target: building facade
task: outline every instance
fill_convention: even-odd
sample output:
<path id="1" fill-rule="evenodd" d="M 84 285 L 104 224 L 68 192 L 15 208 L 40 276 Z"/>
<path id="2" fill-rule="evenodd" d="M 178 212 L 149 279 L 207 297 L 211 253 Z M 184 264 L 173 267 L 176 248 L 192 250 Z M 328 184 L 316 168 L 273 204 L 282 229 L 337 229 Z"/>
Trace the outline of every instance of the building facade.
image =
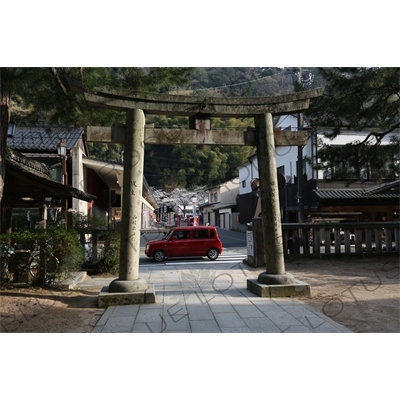
<path id="1" fill-rule="evenodd" d="M 14 150 L 19 152 L 28 159 L 44 165 L 48 170 L 54 180 L 61 183 L 66 179 L 66 184 L 72 188 L 92 195 L 92 200 L 88 201 L 80 196 L 67 198 L 69 211 L 78 212 L 84 215 L 95 215 L 108 222 L 117 224 L 121 217 L 121 199 L 123 183 L 123 163 L 99 160 L 90 157 L 88 148 L 82 128 L 49 127 L 43 124 L 32 126 L 28 124 L 19 124 L 7 138 L 7 146 Z M 153 212 L 157 204 L 145 179 L 143 179 L 142 198 L 142 215 L 141 228 L 147 228 L 153 223 Z M 57 151 L 62 139 L 65 146 L 65 164 L 63 165 Z M 49 208 L 53 207 L 58 208 L 58 204 L 49 204 Z"/>
<path id="2" fill-rule="evenodd" d="M 362 142 L 370 131 L 360 132 L 345 131 L 334 139 L 330 140 L 323 134 L 331 129 L 324 128 L 317 131 L 310 129 L 306 145 L 299 152 L 299 147 L 276 147 L 276 159 L 278 182 L 280 193 L 281 216 L 282 222 L 298 222 L 300 211 L 305 220 L 317 217 L 327 212 L 342 213 L 344 217 L 349 211 L 373 220 L 379 220 L 381 214 L 388 222 L 398 215 L 398 204 L 392 205 L 393 199 L 389 200 L 387 196 L 379 201 L 379 211 L 377 203 L 373 201 L 370 193 L 369 198 L 365 192 L 372 190 L 379 190 L 379 183 L 374 179 L 377 175 L 373 169 L 368 167 L 360 171 L 354 171 L 344 165 L 333 166 L 328 164 L 325 168 L 316 169 L 312 166 L 318 163 L 318 153 L 320 148 L 326 144 L 338 147 L 338 151 L 346 144 L 355 141 Z M 239 166 L 239 201 L 240 223 L 245 224 L 251 222 L 253 217 L 258 216 L 261 211 L 259 203 L 258 176 L 258 166 L 257 155 L 253 154 L 249 157 L 247 162 Z M 297 115 L 289 115 L 280 117 L 275 125 L 285 131 L 297 130 Z M 354 210 L 354 199 L 350 198 L 348 185 L 351 180 L 351 187 L 359 197 L 358 204 L 368 202 L 369 210 Z M 322 190 L 330 190 L 331 199 L 335 204 L 335 208 L 326 208 L 327 197 L 321 198 Z M 394 182 L 395 188 L 398 176 L 383 173 L 385 183 Z M 390 143 L 391 135 L 387 135 L 382 141 L 381 146 L 383 152 Z M 303 173 L 299 182 L 298 178 L 298 161 L 300 156 L 301 158 Z M 394 155 L 393 163 L 400 162 L 400 155 Z M 393 134 L 400 138 L 400 130 L 396 130 Z M 347 176 L 343 179 L 343 171 L 347 171 Z M 339 180 L 339 169 L 342 173 Z M 335 202 L 335 198 L 340 200 Z"/>
<path id="3" fill-rule="evenodd" d="M 203 224 L 208 224 L 226 229 L 232 229 L 232 216 L 237 210 L 237 198 L 239 194 L 239 178 L 235 178 L 231 180 L 215 186 L 208 189 L 208 202 L 199 206 L 199 209 L 202 215 Z"/>

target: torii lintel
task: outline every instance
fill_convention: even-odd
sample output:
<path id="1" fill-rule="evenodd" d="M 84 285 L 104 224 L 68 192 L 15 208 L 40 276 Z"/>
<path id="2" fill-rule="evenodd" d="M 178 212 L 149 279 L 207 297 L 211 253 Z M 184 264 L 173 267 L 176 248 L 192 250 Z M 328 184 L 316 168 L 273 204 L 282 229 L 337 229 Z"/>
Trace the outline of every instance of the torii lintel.
<path id="1" fill-rule="evenodd" d="M 144 138 L 144 143 L 161 145 L 170 144 L 192 144 L 215 145 L 252 146 L 256 146 L 256 130 L 253 128 L 249 128 L 245 131 L 230 130 L 226 129 L 216 130 L 207 129 L 203 130 L 176 128 L 154 128 L 150 125 L 145 127 Z M 126 127 L 110 127 L 88 126 L 86 130 L 87 142 L 118 143 L 124 143 L 126 131 Z M 275 146 L 303 146 L 307 143 L 308 131 L 283 131 L 279 129 L 274 129 Z"/>
<path id="2" fill-rule="evenodd" d="M 207 114 L 212 117 L 231 117 L 235 118 L 252 117 L 262 114 L 270 113 L 274 115 L 281 115 L 289 113 L 297 113 L 308 109 L 310 100 L 322 96 L 323 88 L 283 95 L 273 96 L 247 97 L 208 97 L 153 93 L 131 91 L 127 89 L 111 88 L 102 89 L 93 94 L 85 92 L 80 84 L 70 81 L 69 85 L 72 90 L 83 92 L 87 103 L 92 106 L 120 111 L 126 111 L 130 109 L 141 109 L 147 114 L 185 116 L 193 116 L 197 114 Z"/>

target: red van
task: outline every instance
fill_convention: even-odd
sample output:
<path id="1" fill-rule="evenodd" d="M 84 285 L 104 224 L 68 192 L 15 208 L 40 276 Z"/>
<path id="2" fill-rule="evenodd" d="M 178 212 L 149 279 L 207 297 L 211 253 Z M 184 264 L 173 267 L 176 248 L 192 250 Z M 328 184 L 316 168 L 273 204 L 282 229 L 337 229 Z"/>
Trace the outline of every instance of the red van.
<path id="1" fill-rule="evenodd" d="M 211 260 L 216 260 L 222 252 L 222 243 L 218 235 L 216 228 L 212 226 L 184 226 L 182 227 L 174 227 L 160 240 L 154 240 L 150 241 L 146 244 L 145 253 L 148 257 L 152 258 L 158 262 L 163 262 L 166 258 L 183 257 L 207 256 Z"/>

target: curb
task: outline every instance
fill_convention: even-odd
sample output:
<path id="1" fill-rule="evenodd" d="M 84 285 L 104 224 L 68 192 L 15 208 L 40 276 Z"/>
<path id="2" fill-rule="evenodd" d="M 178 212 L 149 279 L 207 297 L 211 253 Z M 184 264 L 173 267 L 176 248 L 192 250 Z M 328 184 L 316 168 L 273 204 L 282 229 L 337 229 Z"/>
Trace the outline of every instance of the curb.
<path id="1" fill-rule="evenodd" d="M 87 275 L 87 271 L 79 271 L 77 272 L 72 272 L 70 278 L 69 278 L 60 283 L 60 288 L 63 290 L 70 290 L 76 287 L 76 285 L 85 279 Z"/>

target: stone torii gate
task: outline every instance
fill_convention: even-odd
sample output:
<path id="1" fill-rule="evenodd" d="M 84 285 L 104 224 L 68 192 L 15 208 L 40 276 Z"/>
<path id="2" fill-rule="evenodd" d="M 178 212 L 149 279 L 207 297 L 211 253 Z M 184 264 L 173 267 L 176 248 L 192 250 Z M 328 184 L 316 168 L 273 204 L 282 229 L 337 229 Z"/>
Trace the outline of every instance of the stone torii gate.
<path id="1" fill-rule="evenodd" d="M 139 277 L 139 262 L 141 203 L 144 156 L 144 143 L 159 144 L 209 144 L 232 145 L 256 145 L 258 158 L 261 199 L 263 237 L 266 257 L 266 271 L 260 274 L 256 282 L 248 282 L 248 288 L 260 296 L 270 295 L 269 285 L 282 287 L 282 291 L 276 295 L 288 295 L 287 287 L 297 285 L 294 277 L 285 271 L 283 244 L 280 217 L 279 197 L 275 153 L 275 146 L 291 146 L 305 145 L 307 138 L 306 132 L 289 132 L 273 131 L 273 116 L 302 112 L 307 109 L 311 100 L 322 95 L 323 88 L 286 95 L 264 97 L 238 98 L 189 96 L 147 93 L 112 88 L 102 90 L 94 94 L 84 93 L 87 104 L 97 107 L 126 112 L 126 127 L 87 127 L 87 141 L 115 143 L 121 142 L 125 143 L 121 231 L 121 245 L 119 278 L 110 283 L 107 294 L 113 296 L 102 304 L 143 303 L 155 302 L 155 293 L 145 280 Z M 157 129 L 145 126 L 145 114 L 184 116 L 189 117 L 189 129 Z M 226 130 L 212 131 L 211 126 L 211 117 L 253 117 L 255 122 L 255 129 L 249 129 L 245 132 Z M 71 82 L 70 87 L 74 90 L 83 92 L 82 87 Z M 299 294 L 301 289 L 295 288 Z"/>

